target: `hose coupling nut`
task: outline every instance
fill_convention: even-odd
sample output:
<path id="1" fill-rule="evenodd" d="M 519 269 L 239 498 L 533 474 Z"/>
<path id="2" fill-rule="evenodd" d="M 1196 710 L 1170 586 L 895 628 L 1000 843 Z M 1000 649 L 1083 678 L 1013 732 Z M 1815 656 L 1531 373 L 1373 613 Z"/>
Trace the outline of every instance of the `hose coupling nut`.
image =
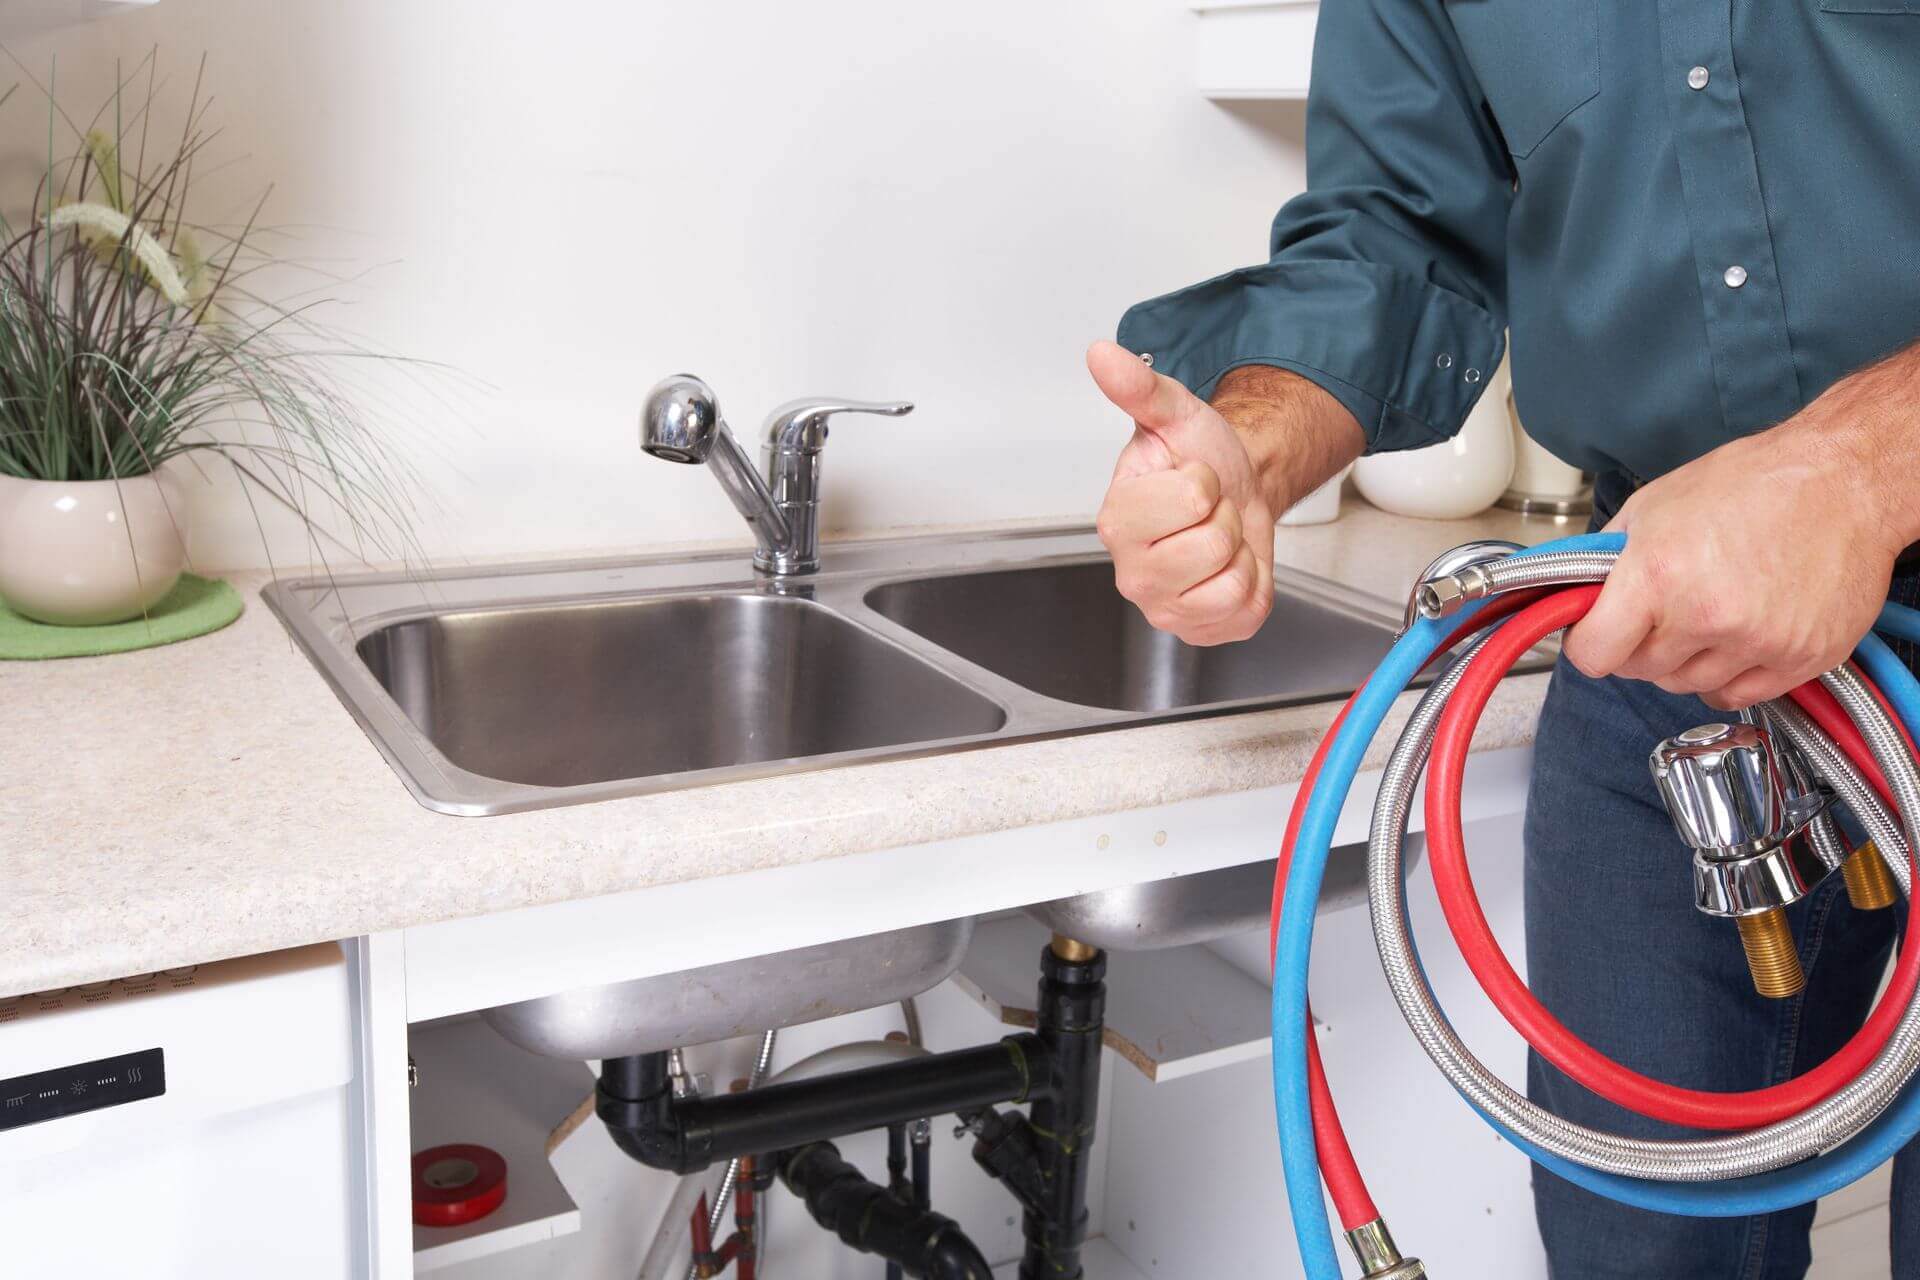
<path id="1" fill-rule="evenodd" d="M 1468 603 L 1485 598 L 1491 592 L 1491 584 L 1483 565 L 1471 565 L 1455 573 L 1426 580 L 1417 587 L 1416 600 L 1420 616 L 1434 620 L 1443 619 L 1456 613 Z"/>
<path id="2" fill-rule="evenodd" d="M 1455 546 L 1434 559 L 1421 573 L 1407 602 L 1400 632 L 1404 635 L 1421 618 L 1436 620 L 1456 612 L 1468 602 L 1482 598 L 1491 593 L 1491 584 L 1484 572 L 1484 568 L 1522 549 L 1520 544 L 1501 540 L 1481 540 Z"/>
<path id="3" fill-rule="evenodd" d="M 1383 1219 L 1376 1219 L 1346 1233 L 1346 1238 L 1360 1265 L 1364 1280 L 1414 1280 L 1427 1276 L 1423 1263 L 1417 1258 L 1408 1259 L 1401 1256 Z"/>

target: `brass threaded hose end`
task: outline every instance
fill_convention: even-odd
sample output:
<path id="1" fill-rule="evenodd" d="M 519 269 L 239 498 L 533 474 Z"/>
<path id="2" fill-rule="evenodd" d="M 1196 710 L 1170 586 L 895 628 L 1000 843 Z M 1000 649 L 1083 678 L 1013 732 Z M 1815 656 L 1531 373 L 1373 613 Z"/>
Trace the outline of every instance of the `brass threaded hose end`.
<path id="1" fill-rule="evenodd" d="M 1776 908 L 1752 915 L 1738 917 L 1736 921 L 1755 989 L 1762 996 L 1779 999 L 1796 995 L 1805 988 L 1805 977 L 1791 929 L 1783 912 Z"/>
<path id="2" fill-rule="evenodd" d="M 1883 858 L 1872 840 L 1867 840 L 1842 862 L 1841 869 L 1849 900 L 1856 909 L 1867 911 L 1884 909 L 1894 905 L 1898 897 L 1897 888 Z"/>

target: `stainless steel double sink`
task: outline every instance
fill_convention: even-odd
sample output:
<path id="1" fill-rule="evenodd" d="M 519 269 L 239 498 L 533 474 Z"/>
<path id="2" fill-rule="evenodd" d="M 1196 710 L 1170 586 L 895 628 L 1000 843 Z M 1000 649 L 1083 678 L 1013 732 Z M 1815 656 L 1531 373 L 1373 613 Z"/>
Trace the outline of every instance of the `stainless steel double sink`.
<path id="1" fill-rule="evenodd" d="M 756 576 L 742 552 L 290 581 L 270 586 L 264 595 L 416 797 L 428 808 L 459 815 L 498 814 L 840 765 L 1344 697 L 1390 647 L 1400 616 L 1395 604 L 1282 569 L 1273 615 L 1258 635 L 1237 645 L 1197 649 L 1152 629 L 1114 589 L 1110 564 L 1088 529 L 848 542 L 829 548 L 824 572 L 782 581 Z M 972 926 L 963 919 L 677 974 L 567 992 L 488 1012 L 495 1027 L 528 1049 L 570 1057 L 601 1057 L 691 1044 L 886 1003 L 937 985 L 960 964 Z M 1271 862 L 1034 905 L 1030 915 L 1100 946 L 1144 949 L 1207 940 L 1263 918 Z"/>
<path id="2" fill-rule="evenodd" d="M 1089 531 L 1063 530 L 950 538 L 907 538 L 832 546 L 823 573 L 780 581 L 757 577 L 739 553 L 298 580 L 272 584 L 265 596 L 413 793 L 428 808 L 460 815 L 498 814 L 838 765 L 1344 696 L 1390 646 L 1399 610 L 1387 602 L 1282 569 L 1273 616 L 1256 637 L 1236 645 L 1196 649 L 1151 628 L 1113 588 L 1111 567 Z"/>

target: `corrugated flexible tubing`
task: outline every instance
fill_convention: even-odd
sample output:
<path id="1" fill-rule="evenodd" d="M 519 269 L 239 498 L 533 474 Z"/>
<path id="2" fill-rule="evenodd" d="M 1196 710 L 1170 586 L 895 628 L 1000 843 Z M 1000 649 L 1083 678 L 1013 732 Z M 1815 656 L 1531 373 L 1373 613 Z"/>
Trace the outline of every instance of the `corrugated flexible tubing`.
<path id="1" fill-rule="evenodd" d="M 1787 1085 L 1743 1095 L 1698 1095 L 1627 1073 L 1612 1085 L 1646 1090 L 1657 1105 L 1693 1108 L 1727 1098 L 1748 1117 L 1773 1117 L 1753 1131 L 1682 1142 L 1637 1142 L 1570 1125 L 1529 1105 L 1472 1059 L 1435 1005 L 1405 926 L 1399 855 L 1414 786 L 1456 687 L 1485 661 L 1474 695 L 1482 706 L 1498 676 L 1540 636 L 1577 618 L 1593 593 L 1583 600 L 1530 606 L 1533 638 L 1515 621 L 1440 678 L 1417 707 L 1384 775 L 1370 845 L 1370 877 L 1376 933 L 1394 992 L 1429 1052 L 1483 1117 L 1544 1166 L 1590 1189 L 1644 1207 L 1697 1215 L 1737 1215 L 1802 1203 L 1865 1174 L 1920 1129 L 1920 1089 L 1902 1087 L 1920 1066 L 1920 1004 L 1900 1001 L 1920 972 L 1905 955 L 1892 993 L 1842 1057 Z M 1473 599 L 1451 627 L 1424 617 L 1402 638 L 1324 740 L 1292 818 L 1277 895 L 1274 1002 L 1275 1086 L 1290 1204 L 1309 1277 L 1334 1280 L 1341 1274 L 1319 1187 L 1322 1160 L 1344 1225 L 1350 1228 L 1377 1216 L 1352 1163 L 1312 1048 L 1304 991 L 1313 914 L 1335 821 L 1366 748 L 1398 695 L 1431 657 L 1486 621 L 1480 611 L 1511 606 L 1505 591 L 1567 586 L 1604 577 L 1624 540 L 1605 534 L 1563 540 L 1498 561 L 1480 574 Z M 1815 715 L 1838 708 L 1861 727 L 1836 746 L 1819 738 L 1808 752 L 1879 841 L 1903 890 L 1911 888 L 1906 848 L 1870 788 L 1875 783 L 1895 797 L 1909 829 L 1920 829 L 1920 783 L 1904 726 L 1884 713 L 1889 704 L 1906 724 L 1920 723 L 1920 686 L 1877 638 L 1863 640 L 1858 659 L 1885 695 L 1844 667 L 1824 678 L 1838 705 L 1811 699 L 1815 714 L 1784 704 L 1773 714 L 1793 741 L 1816 738 Z M 1462 703 L 1441 752 L 1462 757 L 1477 709 Z M 1890 607 L 1883 624 L 1905 637 L 1920 639 L 1920 617 Z M 1458 866 L 1434 869 L 1471 897 L 1462 851 Z M 1867 1060 L 1858 1077 L 1820 1098 L 1817 1084 L 1836 1083 L 1860 1060 Z M 1491 972 L 1506 964 L 1495 949 L 1478 957 Z M 1456 922 L 1471 937 L 1475 909 Z M 1436 770 L 1432 791 L 1452 793 Z"/>

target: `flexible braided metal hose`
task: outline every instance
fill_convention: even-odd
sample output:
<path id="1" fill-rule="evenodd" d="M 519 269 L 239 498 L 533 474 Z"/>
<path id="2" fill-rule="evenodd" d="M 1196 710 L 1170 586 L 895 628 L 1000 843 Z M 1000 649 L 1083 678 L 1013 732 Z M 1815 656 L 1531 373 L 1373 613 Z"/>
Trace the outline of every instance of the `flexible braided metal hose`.
<path id="1" fill-rule="evenodd" d="M 1699 1182 L 1746 1176 L 1790 1165 L 1840 1144 L 1872 1122 L 1920 1067 L 1920 999 L 1909 1005 L 1883 1049 L 1860 1076 L 1824 1100 L 1791 1118 L 1745 1132 L 1708 1138 L 1665 1141 L 1630 1138 L 1577 1125 L 1535 1106 L 1485 1068 L 1457 1037 L 1439 1009 L 1412 947 L 1401 888 L 1402 850 L 1415 787 L 1425 767 L 1439 717 L 1465 669 L 1463 657 L 1421 697 L 1387 764 L 1374 807 L 1369 847 L 1370 904 L 1377 948 L 1394 997 L 1424 1051 L 1472 1104 L 1526 1140 L 1557 1156 L 1605 1172 L 1660 1181 Z M 1865 687 L 1844 666 L 1821 678 L 1856 725 L 1887 779 L 1908 830 L 1920 830 L 1920 777 L 1898 731 Z M 1797 746 L 1803 737 L 1815 744 L 1808 757 L 1853 806 L 1877 841 L 1886 838 L 1887 863 L 1904 893 L 1913 891 L 1906 843 L 1857 773 L 1798 710 L 1784 701 L 1767 709 L 1780 717 Z M 1529 587 L 1589 582 L 1603 578 L 1616 557 L 1609 553 L 1577 552 L 1495 562 L 1482 568 L 1466 600 Z"/>
<path id="2" fill-rule="evenodd" d="M 1791 701 L 1783 700 L 1768 706 L 1768 715 L 1785 737 L 1811 761 L 1817 774 L 1834 787 L 1840 798 L 1857 817 L 1870 838 L 1883 850 L 1890 872 L 1903 887 L 1911 873 L 1906 836 L 1878 796 L 1848 757 L 1819 730 L 1810 716 Z"/>
<path id="3" fill-rule="evenodd" d="M 718 1234 L 736 1191 L 742 1168 L 742 1160 L 737 1157 L 729 1160 L 725 1168 L 720 1185 L 708 1211 L 708 1229 L 711 1234 Z M 749 1088 L 758 1087 L 764 1080 L 770 1068 L 778 1036 L 778 1029 L 769 1029 L 763 1033 L 748 1080 Z M 697 1258 L 689 1262 L 685 1280 L 696 1280 L 700 1264 Z"/>

